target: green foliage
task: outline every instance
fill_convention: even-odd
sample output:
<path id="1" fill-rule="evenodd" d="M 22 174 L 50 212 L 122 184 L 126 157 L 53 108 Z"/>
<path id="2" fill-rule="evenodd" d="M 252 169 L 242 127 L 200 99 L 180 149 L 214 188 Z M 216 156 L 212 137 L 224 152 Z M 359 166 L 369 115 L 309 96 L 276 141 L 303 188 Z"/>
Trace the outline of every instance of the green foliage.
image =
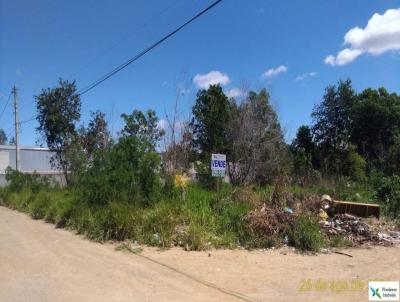
<path id="1" fill-rule="evenodd" d="M 307 154 L 312 154 L 313 151 L 315 147 L 315 145 L 313 141 L 311 130 L 308 126 L 303 125 L 298 128 L 296 136 L 297 137 L 293 140 L 292 145 L 293 149 L 298 150 L 303 150 Z"/>
<path id="2" fill-rule="evenodd" d="M 400 133 L 395 136 L 393 144 L 390 146 L 386 155 L 386 162 L 385 167 L 386 165 L 385 171 L 387 175 L 392 175 L 399 174 L 400 172 Z"/>
<path id="3" fill-rule="evenodd" d="M 30 214 L 33 219 L 41 219 L 45 218 L 47 210 L 50 208 L 51 202 L 51 193 L 46 191 L 40 191 L 38 194 L 34 195 L 32 199 L 29 204 L 28 210 Z"/>
<path id="4" fill-rule="evenodd" d="M 400 135 L 400 96 L 394 93 L 390 94 L 383 87 L 377 90 L 368 88 L 357 96 L 357 101 L 352 108 L 352 133 L 351 137 L 352 143 L 356 145 L 359 153 L 367 160 L 369 169 L 377 169 L 386 173 L 391 171 L 391 162 L 396 159 L 388 160 L 387 156 L 390 148 L 395 144 L 396 136 Z"/>
<path id="5" fill-rule="evenodd" d="M 339 176 L 344 174 L 342 162 L 346 154 L 350 140 L 352 120 L 351 119 L 351 109 L 355 101 L 356 94 L 351 85 L 351 80 L 339 81 L 338 86 L 332 85 L 327 87 L 322 102 L 313 109 L 312 116 L 314 124 L 312 128 L 314 141 L 318 148 L 320 162 L 315 164 L 327 175 Z"/>
<path id="6" fill-rule="evenodd" d="M 194 148 L 198 153 L 202 161 L 209 163 L 211 157 L 211 153 L 227 153 L 228 149 L 228 143 L 227 139 L 228 129 L 228 124 L 230 117 L 230 107 L 228 99 L 219 85 L 211 85 L 207 90 L 203 89 L 198 92 L 197 95 L 196 102 L 192 109 L 193 118 L 190 126 L 193 127 L 193 133 L 192 144 Z"/>
<path id="7" fill-rule="evenodd" d="M 342 248 L 351 247 L 353 244 L 351 240 L 341 235 L 336 235 L 329 238 L 329 246 L 337 248 Z"/>
<path id="8" fill-rule="evenodd" d="M 10 167 L 7 167 L 5 173 L 6 171 L 5 177 L 8 184 L 8 190 L 12 192 L 19 192 L 24 189 L 28 188 L 32 190 L 32 192 L 36 193 L 41 189 L 50 186 L 50 182 L 48 178 L 38 175 L 36 172 L 32 174 L 27 174 L 14 170 Z"/>
<path id="9" fill-rule="evenodd" d="M 350 137 L 351 131 L 351 117 L 350 115 L 351 109 L 355 101 L 355 92 L 352 87 L 350 79 L 345 81 L 339 81 L 337 86 L 333 85 L 327 87 L 322 101 L 319 105 L 315 107 L 312 113 L 312 117 L 314 122 L 312 129 L 315 141 L 318 145 L 322 147 L 323 151 L 328 152 L 331 150 L 340 151 L 345 149 Z"/>
<path id="10" fill-rule="evenodd" d="M 81 127 L 79 130 L 79 134 L 81 142 L 82 147 L 86 152 L 89 157 L 93 156 L 96 152 L 100 150 L 104 150 L 111 145 L 111 141 L 110 134 L 104 112 L 97 111 L 95 112 L 91 112 L 91 120 L 90 120 L 87 128 Z"/>
<path id="11" fill-rule="evenodd" d="M 400 219 L 400 176 L 394 175 L 396 176 L 386 177 L 382 178 L 378 184 L 375 190 L 375 197 L 378 202 L 383 206 L 384 211 L 387 216 L 396 219 Z"/>
<path id="12" fill-rule="evenodd" d="M 204 163 L 199 161 L 195 162 L 194 166 L 196 171 L 196 177 L 199 183 L 203 188 L 208 189 L 215 189 L 216 185 L 216 178 L 211 176 L 211 167 L 210 169 L 211 155 L 210 158 L 209 162 L 205 161 L 204 162 Z"/>
<path id="13" fill-rule="evenodd" d="M 155 246 L 166 248 L 170 247 L 173 243 L 173 239 L 175 228 L 179 224 L 180 210 L 180 206 L 172 202 L 163 201 L 143 212 L 141 219 L 141 224 L 138 226 L 140 231 L 139 232 L 138 240 L 139 242 Z"/>
<path id="14" fill-rule="evenodd" d="M 91 167 L 82 175 L 79 186 L 82 190 L 83 197 L 88 202 L 96 204 L 104 204 L 110 201 L 117 201 L 136 202 L 144 204 L 148 204 L 156 199 L 161 187 L 159 177 L 157 172 L 160 162 L 159 156 L 154 152 L 150 150 L 147 143 L 139 140 L 136 136 L 121 138 L 108 152 L 98 152 L 94 157 Z"/>
<path id="15" fill-rule="evenodd" d="M 295 222 L 288 232 L 289 242 L 291 244 L 295 247 L 303 251 L 308 251 L 317 252 L 323 247 L 325 243 L 324 236 L 317 221 L 313 220 L 310 216 L 301 215 L 296 218 Z"/>
<path id="16" fill-rule="evenodd" d="M 67 182 L 69 182 L 69 162 L 65 155 L 65 150 L 76 138 L 77 133 L 75 124 L 80 118 L 81 101 L 79 95 L 76 90 L 75 82 L 70 82 L 59 79 L 59 87 L 44 89 L 37 97 L 35 95 L 37 111 L 37 118 L 39 125 L 37 129 L 45 139 L 47 146 L 51 151 L 55 152 L 55 156 L 52 160 L 52 164 L 62 169 Z"/>
<path id="17" fill-rule="evenodd" d="M 350 145 L 349 149 L 345 152 L 345 157 L 342 161 L 343 169 L 342 168 L 343 174 L 343 175 L 348 176 L 353 180 L 359 182 L 365 182 L 366 180 L 365 167 L 366 169 L 366 162 L 361 155 L 359 155 L 356 151 L 354 146 Z"/>
<path id="18" fill-rule="evenodd" d="M 71 216 L 75 207 L 78 202 L 79 196 L 77 192 L 69 190 L 70 191 L 52 190 L 51 195 L 51 201 L 48 206 L 45 217 L 45 221 L 53 223 L 58 227 L 65 227 Z"/>
<path id="19" fill-rule="evenodd" d="M 144 113 L 138 110 L 134 110 L 131 115 L 123 114 L 120 116 L 125 120 L 125 125 L 121 132 L 122 136 L 127 137 L 133 136 L 138 138 L 139 140 L 148 142 L 152 146 L 153 150 L 159 140 L 164 134 L 163 130 L 160 130 L 157 125 L 158 119 L 154 110 L 148 110 Z"/>

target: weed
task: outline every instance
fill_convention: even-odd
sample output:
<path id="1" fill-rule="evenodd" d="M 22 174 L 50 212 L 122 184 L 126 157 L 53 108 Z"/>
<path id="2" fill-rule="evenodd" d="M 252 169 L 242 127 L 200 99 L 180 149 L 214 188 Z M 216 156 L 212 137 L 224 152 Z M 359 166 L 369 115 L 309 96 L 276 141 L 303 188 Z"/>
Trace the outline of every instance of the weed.
<path id="1" fill-rule="evenodd" d="M 305 215 L 302 215 L 297 217 L 294 223 L 288 232 L 289 243 L 295 247 L 303 251 L 308 251 L 317 252 L 324 246 L 325 242 L 323 233 L 321 231 L 319 224 L 310 217 Z"/>

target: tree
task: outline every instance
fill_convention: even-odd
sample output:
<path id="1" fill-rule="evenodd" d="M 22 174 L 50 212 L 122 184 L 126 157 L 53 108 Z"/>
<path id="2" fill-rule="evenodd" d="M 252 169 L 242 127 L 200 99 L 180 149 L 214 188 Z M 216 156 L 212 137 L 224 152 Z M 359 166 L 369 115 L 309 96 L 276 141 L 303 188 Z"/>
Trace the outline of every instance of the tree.
<path id="1" fill-rule="evenodd" d="M 230 117 L 230 105 L 227 97 L 224 93 L 220 85 L 211 85 L 207 90 L 203 89 L 198 91 L 195 104 L 192 109 L 193 118 L 190 124 L 193 130 L 192 145 L 199 158 L 207 163 L 211 157 L 211 153 L 228 153 L 229 150 L 227 137 Z"/>
<path id="2" fill-rule="evenodd" d="M 383 87 L 376 90 L 368 88 L 357 96 L 357 100 L 352 109 L 352 127 L 351 140 L 353 144 L 357 146 L 357 150 L 367 161 L 369 170 L 374 169 L 384 172 L 389 172 L 391 164 L 387 157 L 389 154 L 393 154 L 394 150 L 392 146 L 396 144 L 396 137 L 400 135 L 400 96 L 394 93 L 390 94 Z"/>
<path id="3" fill-rule="evenodd" d="M 7 136 L 3 129 L 0 129 L 0 145 L 3 145 L 7 144 Z"/>
<path id="4" fill-rule="evenodd" d="M 149 145 L 147 141 L 141 140 L 135 136 L 127 136 L 120 138 L 116 144 L 111 146 L 109 150 L 101 150 L 95 153 L 90 167 L 82 173 L 79 184 L 81 186 L 83 198 L 88 202 L 100 204 L 105 204 L 111 201 L 120 201 L 146 205 L 155 200 L 160 189 L 160 181 L 158 172 L 160 161 L 159 155 L 153 151 L 149 150 Z"/>
<path id="5" fill-rule="evenodd" d="M 293 141 L 292 143 L 292 147 L 297 150 L 303 149 L 305 153 L 310 154 L 314 151 L 315 145 L 313 141 L 311 130 L 308 126 L 304 125 L 300 126 L 297 132 L 296 137 Z"/>
<path id="6" fill-rule="evenodd" d="M 145 141 L 150 144 L 151 147 L 154 151 L 158 142 L 163 135 L 164 131 L 158 128 L 158 119 L 154 110 L 148 110 L 144 113 L 139 110 L 134 110 L 131 115 L 125 114 L 120 115 L 125 120 L 125 125 L 121 132 L 122 136 L 125 137 L 134 136 L 141 140 Z"/>
<path id="7" fill-rule="evenodd" d="M 80 130 L 82 138 L 82 144 L 89 157 L 93 156 L 94 153 L 99 150 L 103 150 L 107 148 L 111 143 L 111 139 L 104 113 L 99 111 L 94 111 L 96 112 L 91 112 L 91 120 L 90 120 L 87 128 L 82 127 Z"/>
<path id="8" fill-rule="evenodd" d="M 341 167 L 341 159 L 344 153 L 349 147 L 351 131 L 352 131 L 351 109 L 355 101 L 356 94 L 351 85 L 351 80 L 339 81 L 337 86 L 331 85 L 326 88 L 322 102 L 314 108 L 312 113 L 313 123 L 312 131 L 314 140 L 317 146 L 322 153 L 322 167 L 325 173 L 336 175 L 342 174 Z"/>
<path id="9" fill-rule="evenodd" d="M 69 176 L 70 162 L 67 157 L 67 151 L 68 147 L 73 145 L 77 135 L 75 123 L 80 119 L 81 102 L 80 97 L 76 90 L 75 82 L 70 82 L 60 79 L 57 87 L 51 89 L 49 88 L 42 90 L 41 94 L 35 96 L 37 111 L 37 118 L 39 125 L 37 129 L 43 136 L 49 149 L 55 154 L 52 160 L 52 164 L 62 170 L 68 185 L 70 180 Z"/>
<path id="10" fill-rule="evenodd" d="M 229 163 L 230 157 L 228 139 L 228 130 L 230 118 L 230 105 L 227 97 L 224 93 L 220 85 L 211 85 L 207 90 L 203 89 L 198 91 L 195 104 L 192 109 L 193 118 L 189 125 L 192 130 L 191 145 L 196 162 L 195 163 L 198 180 L 205 186 L 209 187 L 213 184 L 210 172 L 210 162 L 212 153 L 218 153 L 227 154 L 227 160 Z"/>
<path id="11" fill-rule="evenodd" d="M 312 176 L 313 168 L 315 166 L 317 166 L 318 159 L 317 154 L 317 150 L 313 141 L 312 136 L 311 129 L 307 126 L 299 126 L 296 136 L 291 145 L 290 148 L 292 154 L 293 168 L 297 181 L 304 185 L 307 180 Z"/>
<path id="12" fill-rule="evenodd" d="M 238 104 L 233 100 L 231 104 L 231 119 L 229 125 L 229 148 L 230 152 L 229 165 L 229 174 L 232 183 L 236 185 L 247 183 L 264 183 L 269 181 L 280 172 L 282 166 L 282 161 L 285 151 L 283 137 L 280 125 L 276 114 L 269 102 L 270 96 L 266 90 L 262 89 L 259 93 L 253 92 L 249 92 L 242 103 Z"/>

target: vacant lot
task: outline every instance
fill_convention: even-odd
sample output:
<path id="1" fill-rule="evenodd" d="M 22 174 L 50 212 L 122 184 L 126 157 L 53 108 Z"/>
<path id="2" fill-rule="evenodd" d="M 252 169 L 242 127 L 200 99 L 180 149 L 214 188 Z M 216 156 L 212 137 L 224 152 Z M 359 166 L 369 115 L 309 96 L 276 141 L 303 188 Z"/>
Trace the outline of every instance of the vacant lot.
<path id="1" fill-rule="evenodd" d="M 352 258 L 337 254 L 306 256 L 283 250 L 275 251 L 262 251 L 222 250 L 209 252 L 185 252 L 180 249 L 174 249 L 163 251 L 147 248 L 139 255 L 115 251 L 115 246 L 110 244 L 104 245 L 88 241 L 65 230 L 55 229 L 53 225 L 38 221 L 31 220 L 27 215 L 0 207 L 0 301 L 7 301 L 366 301 L 368 293 L 366 285 L 368 279 L 400 280 L 400 248 L 375 247 L 368 249 L 351 249 L 346 251 Z"/>

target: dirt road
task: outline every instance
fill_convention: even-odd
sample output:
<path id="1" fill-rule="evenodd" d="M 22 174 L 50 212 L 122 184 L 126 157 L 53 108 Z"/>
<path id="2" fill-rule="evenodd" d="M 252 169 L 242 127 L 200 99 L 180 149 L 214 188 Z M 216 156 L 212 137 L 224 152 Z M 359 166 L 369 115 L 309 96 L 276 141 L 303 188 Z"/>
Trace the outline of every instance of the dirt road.
<path id="1" fill-rule="evenodd" d="M 115 246 L 110 244 L 104 245 L 88 241 L 68 231 L 55 229 L 53 225 L 40 221 L 31 220 L 27 215 L 0 207 L 0 301 L 180 301 L 368 301 L 367 279 L 400 280 L 400 247 L 345 250 L 354 257 L 335 254 L 312 256 L 299 255 L 290 251 L 258 251 L 226 250 L 212 251 L 210 258 L 207 252 L 185 252 L 179 249 L 164 251 L 146 248 L 141 255 L 115 251 Z"/>

